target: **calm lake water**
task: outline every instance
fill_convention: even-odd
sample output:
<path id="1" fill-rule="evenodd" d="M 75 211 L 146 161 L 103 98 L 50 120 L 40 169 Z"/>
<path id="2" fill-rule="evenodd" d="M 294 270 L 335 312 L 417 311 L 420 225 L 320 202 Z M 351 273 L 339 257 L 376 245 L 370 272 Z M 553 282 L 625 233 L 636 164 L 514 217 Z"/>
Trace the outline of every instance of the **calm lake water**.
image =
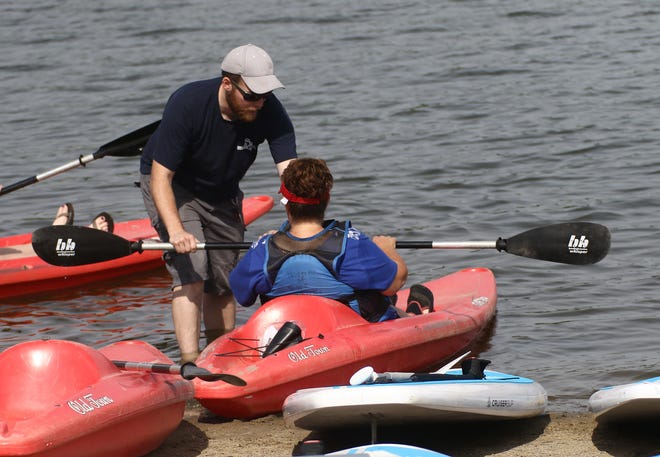
<path id="1" fill-rule="evenodd" d="M 229 49 L 249 41 L 265 48 L 274 59 L 276 72 L 287 88 L 278 92 L 295 123 L 300 155 L 325 157 L 337 178 L 329 215 L 348 219 L 368 234 L 390 233 L 402 240 L 490 241 L 542 225 L 577 220 L 605 224 L 613 234 L 610 254 L 598 265 L 582 267 L 542 262 L 491 251 L 403 251 L 411 271 L 409 285 L 475 265 L 493 269 L 499 285 L 498 317 L 481 355 L 493 361 L 491 368 L 532 377 L 548 390 L 551 410 L 586 411 L 586 400 L 595 388 L 659 375 L 657 348 L 660 323 L 658 185 L 660 181 L 660 63 L 660 4 L 611 0 L 559 1 L 385 1 L 281 2 L 188 0 L 91 2 L 78 0 L 0 1 L 0 145 L 0 183 L 5 185 L 54 168 L 159 118 L 168 95 L 184 82 L 216 76 L 221 59 Z M 0 349 L 34 338 L 65 338 L 96 346 L 123 339 L 143 338 L 175 358 L 177 352 L 171 324 L 167 273 L 157 271 L 77 289 L 4 301 L 0 308 Z M 133 184 L 137 177 L 138 159 L 109 157 L 1 197 L 4 236 L 32 231 L 51 222 L 59 203 L 73 201 L 79 224 L 106 209 L 118 220 L 145 217 L 140 194 Z M 276 195 L 278 181 L 266 145 L 242 184 L 247 195 Z M 250 227 L 247 240 L 279 224 L 285 216 L 280 206 Z M 244 323 L 251 310 L 240 310 L 239 321 Z"/>

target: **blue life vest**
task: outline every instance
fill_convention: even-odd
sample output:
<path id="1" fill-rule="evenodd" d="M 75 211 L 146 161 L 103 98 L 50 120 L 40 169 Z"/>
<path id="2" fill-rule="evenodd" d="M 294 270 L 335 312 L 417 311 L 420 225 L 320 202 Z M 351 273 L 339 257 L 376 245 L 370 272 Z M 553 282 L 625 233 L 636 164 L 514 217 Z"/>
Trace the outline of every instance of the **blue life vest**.
<path id="1" fill-rule="evenodd" d="M 356 291 L 349 285 L 338 279 L 337 268 L 344 254 L 348 230 L 351 226 L 350 221 L 339 221 L 331 220 L 323 222 L 324 230 L 315 236 L 305 240 L 294 239 L 286 234 L 290 227 L 288 223 L 283 225 L 280 231 L 270 237 L 267 244 L 267 255 L 264 268 L 271 287 L 269 292 L 261 296 L 262 303 L 278 296 L 292 294 L 305 294 L 321 296 L 337 300 L 348 305 L 368 321 L 373 322 L 392 319 L 398 317 L 389 298 L 374 290 Z"/>

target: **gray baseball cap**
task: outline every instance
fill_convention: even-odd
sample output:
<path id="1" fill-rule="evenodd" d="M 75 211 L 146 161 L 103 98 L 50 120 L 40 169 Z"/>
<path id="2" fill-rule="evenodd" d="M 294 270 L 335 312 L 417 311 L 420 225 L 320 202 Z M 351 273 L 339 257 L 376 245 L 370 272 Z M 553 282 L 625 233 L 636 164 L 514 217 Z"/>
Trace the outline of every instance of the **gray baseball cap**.
<path id="1" fill-rule="evenodd" d="M 261 48 L 251 44 L 247 44 L 233 49 L 224 58 L 221 65 L 221 69 L 229 73 L 240 75 L 250 90 L 255 93 L 260 94 L 266 93 L 279 88 L 284 88 L 284 86 L 274 74 L 274 68 L 273 63 L 269 55 Z"/>

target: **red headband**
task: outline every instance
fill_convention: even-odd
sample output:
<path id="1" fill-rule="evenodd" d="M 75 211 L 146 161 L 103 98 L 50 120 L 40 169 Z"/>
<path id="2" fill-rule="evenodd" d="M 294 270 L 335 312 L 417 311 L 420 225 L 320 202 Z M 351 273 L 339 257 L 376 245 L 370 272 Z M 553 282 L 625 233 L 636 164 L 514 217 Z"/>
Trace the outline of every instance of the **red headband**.
<path id="1" fill-rule="evenodd" d="M 294 203 L 310 205 L 317 205 L 321 203 L 321 200 L 318 198 L 306 198 L 298 196 L 294 194 L 286 188 L 282 181 L 279 192 L 289 201 Z"/>

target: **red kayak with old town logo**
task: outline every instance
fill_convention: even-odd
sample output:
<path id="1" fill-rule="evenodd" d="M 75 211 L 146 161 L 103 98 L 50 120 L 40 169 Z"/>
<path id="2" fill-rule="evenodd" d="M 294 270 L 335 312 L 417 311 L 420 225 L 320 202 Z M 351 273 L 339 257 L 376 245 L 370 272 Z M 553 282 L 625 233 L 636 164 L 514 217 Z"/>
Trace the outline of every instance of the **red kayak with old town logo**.
<path id="1" fill-rule="evenodd" d="M 213 413 L 223 417 L 248 419 L 282 411 L 285 398 L 299 389 L 348 384 L 350 377 L 360 368 L 369 365 L 379 372 L 404 371 L 421 371 L 438 365 L 475 344 L 495 315 L 497 295 L 494 275 L 487 268 L 470 268 L 424 283 L 434 294 L 434 312 L 377 323 L 369 323 L 347 306 L 331 299 L 301 295 L 280 297 L 269 301 L 254 312 L 246 324 L 212 342 L 200 355 L 195 364 L 212 372 L 227 372 L 240 377 L 248 383 L 242 387 L 221 383 L 212 383 L 195 379 L 195 398 Z M 409 290 L 403 290 L 398 293 L 397 306 L 405 310 Z"/>
<path id="2" fill-rule="evenodd" d="M 117 259 L 85 265 L 66 267 L 50 265 L 36 255 L 31 247 L 32 233 L 0 238 L 0 298 L 18 296 L 80 286 L 80 285 L 158 268 L 164 265 L 161 251 L 146 251 Z M 115 223 L 114 234 L 132 241 L 156 238 L 156 234 L 148 218 Z M 243 202 L 244 223 L 249 224 L 272 209 L 273 205 L 273 197 L 263 195 L 259 196 L 246 197 Z"/>
<path id="3" fill-rule="evenodd" d="M 114 360 L 123 360 L 171 364 L 171 360 L 156 348 L 142 341 L 123 341 L 109 345 L 97 350 L 83 344 L 60 340 L 38 340 L 16 344 L 0 354 L 0 456 L 63 457 L 135 457 L 145 455 L 158 447 L 179 425 L 183 418 L 186 401 L 193 399 L 193 384 L 178 374 L 122 370 L 115 365 Z"/>

